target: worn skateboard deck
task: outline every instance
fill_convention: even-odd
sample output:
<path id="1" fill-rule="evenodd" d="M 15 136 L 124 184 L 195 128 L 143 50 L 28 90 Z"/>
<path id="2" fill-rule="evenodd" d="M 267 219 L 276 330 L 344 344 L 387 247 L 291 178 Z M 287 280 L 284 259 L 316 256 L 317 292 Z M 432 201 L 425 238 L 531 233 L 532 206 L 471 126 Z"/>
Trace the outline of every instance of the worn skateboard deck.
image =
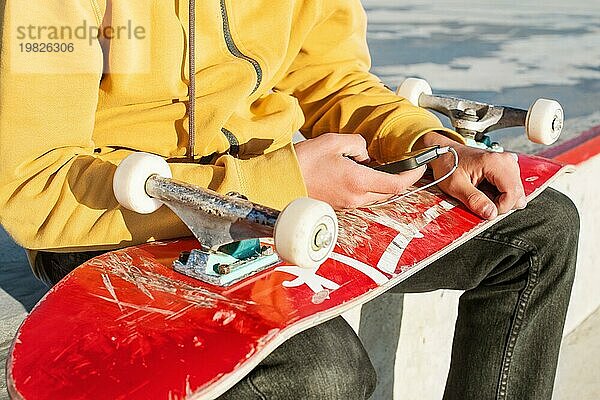
<path id="1" fill-rule="evenodd" d="M 171 265 L 181 252 L 199 247 L 195 239 L 151 243 L 109 253 L 93 259 L 76 269 L 51 290 L 36 306 L 17 333 L 7 363 L 8 388 L 12 397 L 22 399 L 149 399 L 213 399 L 230 388 L 279 345 L 293 335 L 366 302 L 402 281 L 498 221 L 484 221 L 433 188 L 405 198 L 398 203 L 370 210 L 357 210 L 340 214 L 340 236 L 333 256 L 316 270 L 307 270 L 282 263 L 226 288 L 212 286 L 174 272 Z M 528 199 L 535 197 L 559 175 L 570 168 L 548 160 L 530 156 L 520 156 L 521 175 Z"/>

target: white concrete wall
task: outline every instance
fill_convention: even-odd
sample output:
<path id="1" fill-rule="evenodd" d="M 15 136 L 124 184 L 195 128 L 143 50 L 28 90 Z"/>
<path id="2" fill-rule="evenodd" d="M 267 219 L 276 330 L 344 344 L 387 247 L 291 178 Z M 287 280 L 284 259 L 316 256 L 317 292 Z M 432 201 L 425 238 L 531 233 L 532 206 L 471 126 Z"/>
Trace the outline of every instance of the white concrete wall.
<path id="1" fill-rule="evenodd" d="M 460 291 L 440 290 L 432 293 L 405 295 L 402 317 L 402 325 L 395 367 L 394 399 L 407 399 L 434 400 L 441 399 L 449 366 L 451 346 Z M 572 331 L 587 317 L 600 306 L 600 269 L 595 262 L 600 235 L 600 207 L 598 203 L 600 196 L 600 155 L 579 165 L 575 173 L 566 175 L 560 178 L 553 187 L 567 194 L 577 205 L 581 215 L 581 231 L 577 272 L 565 329 L 565 335 Z M 345 315 L 353 327 L 357 330 L 361 311 L 357 309 Z"/>
<path id="2" fill-rule="evenodd" d="M 569 333 L 594 311 L 600 306 L 600 263 L 597 262 L 600 242 L 600 154 L 579 165 L 576 172 L 560 178 L 553 187 L 567 194 L 577 206 L 580 213 L 581 225 L 577 272 L 574 284 L 570 307 L 565 328 L 565 334 Z"/>

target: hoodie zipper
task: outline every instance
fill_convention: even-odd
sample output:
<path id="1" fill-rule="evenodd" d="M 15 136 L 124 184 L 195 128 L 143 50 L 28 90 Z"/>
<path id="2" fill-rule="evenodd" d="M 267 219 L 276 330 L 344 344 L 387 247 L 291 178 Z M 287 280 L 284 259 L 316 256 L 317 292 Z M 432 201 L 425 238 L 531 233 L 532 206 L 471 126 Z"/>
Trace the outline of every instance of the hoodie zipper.
<path id="1" fill-rule="evenodd" d="M 220 5 L 223 27 L 223 34 L 228 51 L 235 57 L 245 60 L 253 66 L 256 74 L 256 83 L 251 93 L 254 94 L 261 84 L 263 75 L 262 68 L 257 60 L 248 56 L 241 52 L 235 43 L 232 36 L 226 4 L 224 0 L 220 0 Z M 230 148 L 228 152 L 231 155 L 236 156 L 239 154 L 240 146 L 239 141 L 233 133 L 225 128 L 222 128 L 221 131 L 225 136 L 229 142 Z"/>
<path id="2" fill-rule="evenodd" d="M 196 92 L 195 78 L 195 0 L 189 0 L 189 24 L 188 28 L 189 34 L 189 57 L 190 55 L 189 70 L 190 82 L 188 90 L 189 108 L 188 112 L 189 126 L 189 138 L 187 152 L 187 156 L 194 160 L 195 136 L 195 90 Z M 229 52 L 234 56 L 250 63 L 254 68 L 256 75 L 256 83 L 251 93 L 254 94 L 261 84 L 263 75 L 262 69 L 258 61 L 242 53 L 236 45 L 232 37 L 225 0 L 220 0 L 220 6 L 223 23 L 223 32 L 225 41 Z M 230 131 L 223 127 L 221 131 L 227 139 L 230 146 L 228 153 L 234 156 L 239 155 L 240 144 L 235 135 Z"/>
<path id="3" fill-rule="evenodd" d="M 231 54 L 236 57 L 244 60 L 250 63 L 253 67 L 255 71 L 257 77 L 255 86 L 253 89 L 251 94 L 254 94 L 260 85 L 262 81 L 263 73 L 260 65 L 258 61 L 242 53 L 236 45 L 232 37 L 228 16 L 227 8 L 224 0 L 220 0 L 220 5 L 223 23 L 223 28 L 224 38 L 228 49 Z"/>
<path id="4" fill-rule="evenodd" d="M 238 140 L 234 134 L 230 131 L 225 128 L 222 128 L 221 131 L 225 136 L 227 139 L 229 143 L 230 147 L 228 151 L 229 154 L 235 157 L 239 155 L 240 145 Z"/>

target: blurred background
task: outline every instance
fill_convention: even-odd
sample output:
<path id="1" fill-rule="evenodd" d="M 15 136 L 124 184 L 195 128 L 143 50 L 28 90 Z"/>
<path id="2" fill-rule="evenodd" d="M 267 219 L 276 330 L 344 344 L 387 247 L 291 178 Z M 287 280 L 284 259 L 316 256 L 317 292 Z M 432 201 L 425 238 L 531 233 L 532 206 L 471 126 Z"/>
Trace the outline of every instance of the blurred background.
<path id="1" fill-rule="evenodd" d="M 576 140 L 585 132 L 586 137 L 596 138 L 600 132 L 600 2 L 579 0 L 536 0 L 471 2 L 460 0 L 362 0 L 369 17 L 368 39 L 373 61 L 373 71 L 389 86 L 395 89 L 405 77 L 420 77 L 428 80 L 435 92 L 492 103 L 527 108 L 538 96 L 556 99 L 563 105 L 567 119 L 560 143 Z M 450 344 L 459 292 L 440 291 L 431 294 L 389 297 L 384 296 L 354 313 L 354 324 L 370 351 L 379 371 L 380 384 L 374 399 L 441 399 L 448 366 Z M 578 172 L 556 184 L 576 201 L 582 214 L 582 233 L 579 270 L 565 333 L 554 399 L 600 399 L 600 315 L 599 274 L 594 267 L 595 259 L 593 250 L 600 238 L 600 208 L 597 203 L 600 159 L 596 151 L 580 163 Z M 0 364 L 4 365 L 6 354 L 18 326 L 47 289 L 31 275 L 24 252 L 0 229 Z M 509 149 L 537 154 L 543 149 L 526 141 L 523 129 L 510 129 L 492 137 Z M 4 368 L 0 368 L 0 399 L 6 398 Z M 382 333 L 380 326 L 382 316 L 393 323 Z M 587 142 L 583 141 L 576 151 L 585 151 Z"/>
<path id="2" fill-rule="evenodd" d="M 524 0 L 520 1 L 500 0 L 473 2 L 460 0 L 362 0 L 368 14 L 368 40 L 373 62 L 372 71 L 394 90 L 404 78 L 413 76 L 426 79 L 438 94 L 448 94 L 501 105 L 510 105 L 527 109 L 536 98 L 542 97 L 558 100 L 563 106 L 567 119 L 561 141 L 569 139 L 587 129 L 600 125 L 600 2 L 577 0 Z M 495 135 L 507 147 L 522 151 L 535 152 L 541 150 L 542 146 L 531 144 L 524 138 L 522 129 L 510 129 Z"/>

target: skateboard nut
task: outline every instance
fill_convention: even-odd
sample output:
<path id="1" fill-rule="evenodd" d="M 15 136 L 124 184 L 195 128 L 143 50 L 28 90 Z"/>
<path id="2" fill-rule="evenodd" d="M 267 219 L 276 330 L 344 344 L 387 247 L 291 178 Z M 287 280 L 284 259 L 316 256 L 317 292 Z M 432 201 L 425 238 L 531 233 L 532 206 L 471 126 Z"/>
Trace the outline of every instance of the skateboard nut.
<path id="1" fill-rule="evenodd" d="M 322 224 L 317 227 L 316 232 L 314 239 L 313 248 L 316 250 L 322 249 L 330 246 L 332 242 L 333 238 L 332 234 L 329 231 L 326 226 Z"/>
<path id="2" fill-rule="evenodd" d="M 561 114 L 557 113 L 554 118 L 553 122 L 552 123 L 552 129 L 554 132 L 558 132 L 562 131 L 563 125 L 562 119 L 563 121 L 563 119 Z"/>
<path id="3" fill-rule="evenodd" d="M 262 246 L 261 249 L 261 253 L 263 256 L 270 255 L 274 254 L 274 251 L 272 247 L 268 246 Z"/>
<path id="4" fill-rule="evenodd" d="M 472 108 L 467 108 L 462 111 L 458 110 L 459 111 L 455 115 L 457 119 L 461 119 L 465 121 L 475 122 L 479 121 L 479 117 L 477 114 L 477 110 L 476 110 Z"/>
<path id="5" fill-rule="evenodd" d="M 248 198 L 244 195 L 241 194 L 241 193 L 233 191 L 229 191 L 231 192 L 226 193 L 226 197 L 227 196 L 244 200 L 248 200 Z"/>

